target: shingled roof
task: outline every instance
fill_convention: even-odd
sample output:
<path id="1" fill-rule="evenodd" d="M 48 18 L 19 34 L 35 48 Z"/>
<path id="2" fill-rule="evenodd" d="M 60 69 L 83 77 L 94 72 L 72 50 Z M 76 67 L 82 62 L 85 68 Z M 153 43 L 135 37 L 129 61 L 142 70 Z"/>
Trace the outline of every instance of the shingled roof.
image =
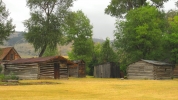
<path id="1" fill-rule="evenodd" d="M 15 48 L 11 47 L 7 47 L 5 48 L 0 48 L 0 60 L 3 60 L 6 56 L 6 54 L 7 56 L 9 52 L 13 49 Z"/>

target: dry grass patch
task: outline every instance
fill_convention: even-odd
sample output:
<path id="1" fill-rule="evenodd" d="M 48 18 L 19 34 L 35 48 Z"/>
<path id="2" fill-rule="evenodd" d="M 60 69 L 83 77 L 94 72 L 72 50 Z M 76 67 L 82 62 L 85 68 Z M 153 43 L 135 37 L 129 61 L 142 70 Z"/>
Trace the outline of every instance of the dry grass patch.
<path id="1" fill-rule="evenodd" d="M 58 83 L 60 84 L 54 84 L 32 85 L 28 85 L 6 86 L 0 86 L 0 99 L 7 100 L 110 100 L 108 99 L 116 100 L 120 99 L 125 100 L 177 100 L 178 96 L 178 79 L 172 80 L 130 80 L 110 79 L 88 78 L 71 78 L 68 80 L 24 80 L 19 82 L 24 83 L 47 82 Z"/>

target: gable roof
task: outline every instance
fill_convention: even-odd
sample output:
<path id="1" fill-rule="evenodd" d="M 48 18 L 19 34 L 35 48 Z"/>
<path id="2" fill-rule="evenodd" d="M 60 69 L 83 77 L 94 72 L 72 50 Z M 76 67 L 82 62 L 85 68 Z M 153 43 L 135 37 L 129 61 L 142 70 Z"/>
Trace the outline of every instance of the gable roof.
<path id="1" fill-rule="evenodd" d="M 158 61 L 150 60 L 142 60 L 144 59 L 140 60 L 151 64 L 158 65 L 167 65 L 171 66 L 172 64 L 167 63 Z"/>
<path id="2" fill-rule="evenodd" d="M 0 51 L 0 60 L 3 60 L 13 47 L 9 47 L 5 48 L 1 48 Z"/>
<path id="3" fill-rule="evenodd" d="M 32 58 L 19 59 L 11 61 L 5 64 L 22 64 L 29 63 L 27 64 L 31 63 L 35 63 L 46 62 L 57 60 L 64 61 L 68 62 L 66 63 L 70 65 L 74 64 L 74 63 L 61 56 L 49 56 L 51 57 L 46 57 Z"/>
<path id="4" fill-rule="evenodd" d="M 14 50 L 12 51 L 16 52 L 16 54 L 18 54 L 21 59 L 21 57 L 20 56 L 14 48 L 15 47 L 8 47 L 4 48 L 0 48 L 0 60 L 2 60 L 8 55 L 11 50 Z"/>

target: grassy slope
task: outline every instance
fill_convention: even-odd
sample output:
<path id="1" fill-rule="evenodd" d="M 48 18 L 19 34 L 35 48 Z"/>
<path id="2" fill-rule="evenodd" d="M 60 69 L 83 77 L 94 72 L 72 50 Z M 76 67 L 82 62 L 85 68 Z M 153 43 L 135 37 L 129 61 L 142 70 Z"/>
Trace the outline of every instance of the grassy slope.
<path id="1" fill-rule="evenodd" d="M 172 80 L 131 80 L 109 79 L 87 78 L 71 78 L 68 80 L 45 80 L 21 81 L 19 82 L 24 82 L 49 81 L 61 83 L 62 84 L 44 85 L 32 85 L 10 86 L 0 86 L 0 99 L 7 100 L 112 100 L 144 100 L 177 100 L 178 98 L 178 79 Z"/>

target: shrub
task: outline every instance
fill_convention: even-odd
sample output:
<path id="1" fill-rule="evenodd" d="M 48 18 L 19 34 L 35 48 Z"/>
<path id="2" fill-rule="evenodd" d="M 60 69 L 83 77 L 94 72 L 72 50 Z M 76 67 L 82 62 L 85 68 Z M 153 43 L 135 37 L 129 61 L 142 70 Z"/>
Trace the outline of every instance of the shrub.
<path id="1" fill-rule="evenodd" d="M 11 72 L 8 76 L 7 74 L 8 79 L 17 80 L 20 78 L 16 76 L 15 77 L 14 73 Z"/>
<path id="2" fill-rule="evenodd" d="M 18 80 L 20 78 L 16 76 L 12 73 L 11 73 L 8 75 L 0 74 L 0 81 L 15 80 Z"/>
<path id="3" fill-rule="evenodd" d="M 0 74 L 0 81 L 4 81 L 5 77 L 4 74 Z"/>

